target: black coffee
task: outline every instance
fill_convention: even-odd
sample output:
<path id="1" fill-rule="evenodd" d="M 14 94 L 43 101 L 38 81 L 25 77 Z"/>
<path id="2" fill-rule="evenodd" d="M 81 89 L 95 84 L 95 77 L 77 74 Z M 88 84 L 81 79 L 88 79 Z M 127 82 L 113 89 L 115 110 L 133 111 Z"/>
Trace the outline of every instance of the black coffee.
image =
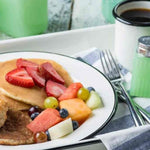
<path id="1" fill-rule="evenodd" d="M 136 22 L 150 22 L 150 9 L 130 9 L 132 10 L 128 10 L 122 13 L 123 14 L 119 15 L 125 19 Z"/>

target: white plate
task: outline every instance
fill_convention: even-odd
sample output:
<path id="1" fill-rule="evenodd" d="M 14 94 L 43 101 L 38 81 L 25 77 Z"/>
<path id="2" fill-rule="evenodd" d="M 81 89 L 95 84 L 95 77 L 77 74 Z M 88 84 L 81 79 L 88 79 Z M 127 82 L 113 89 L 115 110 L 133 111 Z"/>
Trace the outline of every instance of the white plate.
<path id="1" fill-rule="evenodd" d="M 90 136 L 94 134 L 101 129 L 109 122 L 113 115 L 116 109 L 117 103 L 116 95 L 113 88 L 111 84 L 103 74 L 93 67 L 92 67 L 85 63 L 79 61 L 73 58 L 66 56 L 52 53 L 36 52 L 14 52 L 10 53 L 5 53 L 0 55 L 0 61 L 4 61 L 17 58 L 38 58 L 49 59 L 54 60 L 63 66 L 70 74 L 74 81 L 78 81 L 82 83 L 85 87 L 91 86 L 94 87 L 99 94 L 102 98 L 104 104 L 104 108 L 99 108 L 92 111 L 93 115 L 87 120 L 76 130 L 71 134 L 63 138 L 53 141 L 43 143 L 39 144 L 26 145 L 14 146 L 0 146 L 0 149 L 18 150 L 33 149 L 40 149 L 53 148 L 59 146 L 64 145 L 67 143 L 75 142 Z"/>

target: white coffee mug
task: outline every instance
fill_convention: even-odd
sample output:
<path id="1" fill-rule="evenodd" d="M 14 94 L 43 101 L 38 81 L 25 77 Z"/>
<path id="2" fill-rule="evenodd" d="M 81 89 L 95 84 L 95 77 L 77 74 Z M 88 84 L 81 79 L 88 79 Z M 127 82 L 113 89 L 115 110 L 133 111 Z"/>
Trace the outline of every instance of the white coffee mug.
<path id="1" fill-rule="evenodd" d="M 113 10 L 113 14 L 115 18 L 116 22 L 115 23 L 115 50 L 116 56 L 119 62 L 130 71 L 132 72 L 132 65 L 133 61 L 134 53 L 137 47 L 139 37 L 144 36 L 150 36 L 150 22 L 140 22 L 132 21 L 128 19 L 126 19 L 120 16 L 123 12 L 134 9 L 149 9 L 150 11 L 150 1 L 148 0 L 126 0 L 128 1 L 124 1 L 115 6 L 115 7 Z"/>

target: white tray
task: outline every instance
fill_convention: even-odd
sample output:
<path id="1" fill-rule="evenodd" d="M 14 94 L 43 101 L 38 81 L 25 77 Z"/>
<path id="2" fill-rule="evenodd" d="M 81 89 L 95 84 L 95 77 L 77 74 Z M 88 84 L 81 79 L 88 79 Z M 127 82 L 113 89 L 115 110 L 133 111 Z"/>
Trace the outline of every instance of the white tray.
<path id="1" fill-rule="evenodd" d="M 25 50 L 34 51 L 46 51 L 64 54 L 67 55 L 72 55 L 76 53 L 81 51 L 86 50 L 92 47 L 96 47 L 102 49 L 108 49 L 113 50 L 114 44 L 114 25 L 107 25 L 103 26 L 95 27 L 90 28 L 74 30 L 61 32 L 46 34 L 22 38 L 11 39 L 0 41 L 0 52 L 13 51 L 20 51 Z"/>
<path id="2" fill-rule="evenodd" d="M 0 41 L 0 53 L 2 52 L 21 51 L 25 50 L 34 51 L 46 51 L 68 55 L 72 55 L 79 52 L 86 50 L 92 47 L 96 47 L 100 49 L 108 49 L 113 50 L 114 48 L 114 29 L 115 29 L 114 25 L 107 25 L 103 26 L 95 27 L 90 28 L 74 30 L 62 32 L 47 34 L 22 38 L 11 39 Z M 100 146 L 101 150 L 106 150 L 106 149 L 102 143 L 100 143 Z M 89 150 L 94 148 L 93 147 L 89 148 Z M 78 150 L 80 150 L 83 148 L 78 148 Z"/>

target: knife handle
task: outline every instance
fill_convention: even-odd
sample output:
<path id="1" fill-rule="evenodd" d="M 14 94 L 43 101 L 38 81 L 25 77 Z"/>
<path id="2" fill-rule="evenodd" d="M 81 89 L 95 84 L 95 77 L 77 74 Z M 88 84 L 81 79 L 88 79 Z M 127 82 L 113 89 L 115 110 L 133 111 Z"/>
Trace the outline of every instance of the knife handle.
<path id="1" fill-rule="evenodd" d="M 128 106 L 131 113 L 131 115 L 134 121 L 136 127 L 137 126 L 145 125 L 145 123 L 141 115 L 135 105 L 133 101 L 125 89 L 121 83 L 120 82 L 120 86 L 122 90 L 123 94 L 123 95 L 125 98 L 126 103 Z"/>

